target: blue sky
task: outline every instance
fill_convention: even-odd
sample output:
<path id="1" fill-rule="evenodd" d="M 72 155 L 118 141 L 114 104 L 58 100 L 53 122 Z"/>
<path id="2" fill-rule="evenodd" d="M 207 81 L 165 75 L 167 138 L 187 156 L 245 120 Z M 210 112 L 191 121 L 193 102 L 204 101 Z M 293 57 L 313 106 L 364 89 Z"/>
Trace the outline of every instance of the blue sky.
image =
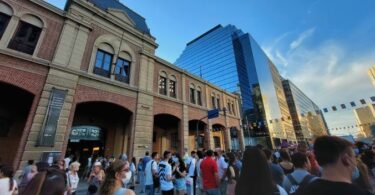
<path id="1" fill-rule="evenodd" d="M 309 96 L 322 108 L 365 98 L 375 95 L 375 89 L 372 85 L 367 73 L 368 68 L 375 65 L 375 1 L 371 0 L 356 1 L 352 0 L 332 0 L 328 1 L 318 0 L 238 0 L 234 1 L 194 0 L 119 0 L 145 18 L 153 36 L 157 39 L 158 44 L 157 55 L 171 62 L 175 61 L 184 49 L 186 43 L 218 24 L 233 24 L 245 32 L 249 32 L 266 52 L 270 58 L 277 66 L 281 74 L 290 79 Z M 325 115 L 330 127 L 337 127 L 355 124 L 353 110 L 332 112 Z M 55 4 L 61 6 L 64 0 L 47 0 Z M 333 132 L 339 134 L 356 133 L 354 128 L 350 131 Z"/>

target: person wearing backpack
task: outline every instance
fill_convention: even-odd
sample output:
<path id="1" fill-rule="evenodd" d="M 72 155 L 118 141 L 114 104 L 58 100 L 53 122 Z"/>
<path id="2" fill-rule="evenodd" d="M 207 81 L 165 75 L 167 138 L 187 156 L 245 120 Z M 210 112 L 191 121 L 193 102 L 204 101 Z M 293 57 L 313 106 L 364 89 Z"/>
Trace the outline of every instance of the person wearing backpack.
<path id="1" fill-rule="evenodd" d="M 299 187 L 303 186 L 310 183 L 312 181 L 317 178 L 309 173 L 311 166 L 308 158 L 307 155 L 299 152 L 293 154 L 292 159 L 295 169 L 294 171 L 286 176 L 283 182 L 283 186 L 286 191 L 290 194 L 295 194 L 295 193 Z"/>
<path id="2" fill-rule="evenodd" d="M 148 162 L 147 162 L 144 173 L 145 173 L 145 191 L 146 195 L 154 195 L 154 190 L 155 188 L 159 188 L 160 184 L 158 176 L 157 178 L 158 172 L 158 167 L 157 169 L 158 164 L 157 160 L 159 159 L 159 155 L 157 152 L 153 152 L 151 156 L 152 158 L 153 159 Z"/>

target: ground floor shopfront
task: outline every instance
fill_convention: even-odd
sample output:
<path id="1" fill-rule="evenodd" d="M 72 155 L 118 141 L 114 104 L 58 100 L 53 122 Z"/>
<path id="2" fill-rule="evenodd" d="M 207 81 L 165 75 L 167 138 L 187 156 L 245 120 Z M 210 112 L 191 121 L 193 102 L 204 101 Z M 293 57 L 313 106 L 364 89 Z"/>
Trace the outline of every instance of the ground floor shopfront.
<path id="1" fill-rule="evenodd" d="M 0 155 L 2 163 L 10 164 L 19 169 L 29 160 L 39 161 L 44 160 L 49 161 L 54 158 L 63 157 L 68 154 L 76 156 L 84 165 L 88 156 L 95 155 L 116 157 L 124 153 L 130 156 L 142 157 L 146 151 L 156 151 L 161 153 L 165 150 L 182 153 L 186 147 L 189 151 L 199 148 L 221 148 L 225 150 L 236 150 L 244 148 L 243 134 L 239 127 L 240 119 L 221 114 L 218 118 L 206 120 L 207 109 L 195 107 L 182 102 L 161 97 L 152 93 L 139 90 L 104 81 L 99 78 L 81 75 L 58 68 L 35 66 L 25 63 L 22 69 L 0 66 L 0 119 Z M 34 68 L 34 72 L 29 72 L 30 68 Z"/>

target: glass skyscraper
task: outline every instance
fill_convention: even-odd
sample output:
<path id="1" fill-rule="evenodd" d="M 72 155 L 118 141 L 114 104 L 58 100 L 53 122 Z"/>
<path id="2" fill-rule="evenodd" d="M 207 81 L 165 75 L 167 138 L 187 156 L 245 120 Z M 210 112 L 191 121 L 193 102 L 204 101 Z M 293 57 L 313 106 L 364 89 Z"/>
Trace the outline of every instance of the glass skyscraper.
<path id="1" fill-rule="evenodd" d="M 293 125 L 296 135 L 298 142 L 306 142 L 311 141 L 315 137 L 328 134 L 327 125 L 325 120 L 323 114 L 318 106 L 306 95 L 294 84 L 289 80 L 283 80 L 283 85 L 288 104 L 292 119 Z"/>
<path id="2" fill-rule="evenodd" d="M 297 140 L 294 131 L 282 83 L 282 79 L 275 66 L 256 42 L 248 33 L 244 33 L 232 25 L 223 26 L 218 25 L 187 44 L 185 49 L 175 63 L 182 68 L 213 83 L 230 92 L 236 92 L 241 94 L 242 102 L 242 114 L 245 137 L 248 144 L 261 144 L 275 147 L 287 142 L 296 143 Z"/>

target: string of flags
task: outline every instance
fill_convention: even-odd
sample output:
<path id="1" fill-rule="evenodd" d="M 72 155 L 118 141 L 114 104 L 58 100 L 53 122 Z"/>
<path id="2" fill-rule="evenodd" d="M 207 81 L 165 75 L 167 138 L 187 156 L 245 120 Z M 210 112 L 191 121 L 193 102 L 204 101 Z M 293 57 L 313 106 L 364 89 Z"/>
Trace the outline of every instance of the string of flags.
<path id="1" fill-rule="evenodd" d="M 329 131 L 341 130 L 354 129 L 360 127 L 373 127 L 371 126 L 375 125 L 375 122 L 371 122 L 373 123 L 367 123 L 352 125 L 344 126 L 340 127 L 328 128 Z"/>
<path id="2" fill-rule="evenodd" d="M 335 105 L 330 107 L 323 108 L 322 110 L 325 114 L 326 113 L 330 112 L 330 110 L 335 111 L 347 109 L 359 106 L 360 105 L 366 105 L 367 103 L 365 99 L 361 99 L 358 102 L 353 101 L 350 102 L 346 104 L 347 103 L 340 104 L 339 106 Z M 375 103 L 375 96 L 371 96 L 373 97 L 370 97 L 371 102 Z M 358 106 L 357 104 L 359 102 Z"/>

